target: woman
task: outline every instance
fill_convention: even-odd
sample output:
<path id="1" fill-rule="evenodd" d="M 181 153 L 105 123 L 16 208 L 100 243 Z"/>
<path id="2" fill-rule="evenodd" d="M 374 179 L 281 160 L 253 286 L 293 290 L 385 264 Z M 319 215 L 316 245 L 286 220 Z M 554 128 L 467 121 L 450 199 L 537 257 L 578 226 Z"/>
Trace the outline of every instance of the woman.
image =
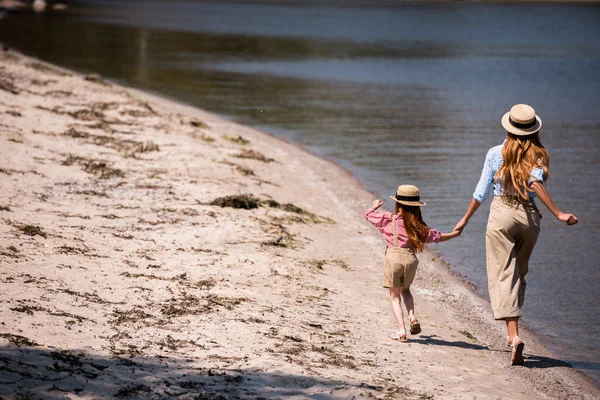
<path id="1" fill-rule="evenodd" d="M 524 278 L 528 270 L 528 262 L 539 235 L 541 217 L 533 198 L 538 197 L 555 217 L 568 225 L 574 225 L 579 221 L 575 215 L 561 212 L 552 200 L 544 186 L 548 176 L 549 156 L 539 139 L 539 133 L 542 123 L 532 107 L 522 104 L 513 106 L 502 118 L 502 125 L 507 132 L 507 137 L 503 144 L 492 148 L 488 151 L 482 173 L 470 204 L 464 216 L 454 228 L 460 231 L 464 229 L 472 216 L 488 196 L 489 188 L 493 183 L 494 197 L 491 205 L 486 234 L 486 256 L 489 292 L 494 318 L 506 322 L 508 338 L 507 345 L 512 346 L 511 365 L 523 365 L 524 343 L 518 335 L 518 318 L 522 316 L 521 308 L 523 304 L 526 283 Z"/>

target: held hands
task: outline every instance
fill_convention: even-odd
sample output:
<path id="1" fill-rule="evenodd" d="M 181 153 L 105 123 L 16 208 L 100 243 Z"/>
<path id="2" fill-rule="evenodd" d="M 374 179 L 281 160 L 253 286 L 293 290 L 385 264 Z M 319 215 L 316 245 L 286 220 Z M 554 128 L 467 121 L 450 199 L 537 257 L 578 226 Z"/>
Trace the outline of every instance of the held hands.
<path id="1" fill-rule="evenodd" d="M 467 225 L 468 224 L 468 220 L 466 220 L 463 218 L 458 222 L 454 228 L 454 231 L 459 231 L 459 236 Z"/>
<path id="2" fill-rule="evenodd" d="M 373 208 L 376 209 L 380 208 L 384 203 L 383 202 L 381 199 L 377 199 L 373 201 Z"/>

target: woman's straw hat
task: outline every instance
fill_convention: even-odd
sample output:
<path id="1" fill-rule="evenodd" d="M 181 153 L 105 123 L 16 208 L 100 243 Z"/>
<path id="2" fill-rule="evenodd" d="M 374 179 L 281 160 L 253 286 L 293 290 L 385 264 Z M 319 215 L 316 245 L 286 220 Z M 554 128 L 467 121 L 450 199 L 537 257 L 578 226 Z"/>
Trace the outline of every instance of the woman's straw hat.
<path id="1" fill-rule="evenodd" d="M 415 186 L 411 185 L 402 185 L 398 187 L 396 196 L 391 196 L 389 197 L 398 203 L 411 206 L 424 206 L 427 204 L 420 200 L 420 193 L 419 189 Z"/>
<path id="2" fill-rule="evenodd" d="M 535 110 L 530 106 L 525 104 L 517 104 L 511 108 L 511 110 L 504 115 L 501 121 L 504 128 L 509 133 L 520 136 L 524 136 L 533 134 L 539 131 L 542 125 L 541 119 L 535 114 Z"/>

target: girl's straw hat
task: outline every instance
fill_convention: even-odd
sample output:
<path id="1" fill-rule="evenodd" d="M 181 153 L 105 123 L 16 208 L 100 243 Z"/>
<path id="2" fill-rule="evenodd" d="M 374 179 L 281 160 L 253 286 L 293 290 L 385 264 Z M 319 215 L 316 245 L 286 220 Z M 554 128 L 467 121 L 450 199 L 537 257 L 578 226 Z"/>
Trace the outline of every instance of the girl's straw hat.
<path id="1" fill-rule="evenodd" d="M 398 187 L 396 196 L 391 196 L 389 197 L 398 203 L 411 206 L 424 206 L 427 204 L 420 200 L 420 193 L 419 189 L 415 186 L 411 185 L 402 185 Z"/>
<path id="2" fill-rule="evenodd" d="M 524 136 L 533 134 L 539 131 L 542 125 L 541 119 L 535 114 L 535 110 L 530 106 L 525 104 L 518 104 L 510 108 L 512 109 L 503 116 L 501 121 L 505 130 L 512 134 L 520 136 Z"/>

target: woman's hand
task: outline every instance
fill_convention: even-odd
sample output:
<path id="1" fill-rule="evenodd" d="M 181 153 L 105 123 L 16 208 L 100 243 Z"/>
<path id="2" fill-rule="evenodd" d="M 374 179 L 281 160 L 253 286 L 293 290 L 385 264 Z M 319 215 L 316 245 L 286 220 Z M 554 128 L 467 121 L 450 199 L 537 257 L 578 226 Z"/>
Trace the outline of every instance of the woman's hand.
<path id="1" fill-rule="evenodd" d="M 454 231 L 458 231 L 461 233 L 467 225 L 469 221 L 464 218 L 458 222 L 454 228 Z"/>
<path id="2" fill-rule="evenodd" d="M 381 199 L 377 199 L 373 201 L 373 208 L 376 209 L 380 208 L 383 204 L 383 201 Z"/>
<path id="3" fill-rule="evenodd" d="M 467 225 L 470 219 L 480 206 L 479 202 L 473 198 L 472 198 L 467 210 L 465 214 L 461 220 L 457 223 L 454 229 L 454 231 L 458 231 L 462 233 L 462 232 Z"/>
<path id="4" fill-rule="evenodd" d="M 533 191 L 537 196 L 544 204 L 556 217 L 560 221 L 564 222 L 568 225 L 574 225 L 578 222 L 578 218 L 573 214 L 562 213 L 554 203 L 551 197 L 544 187 L 540 182 L 536 181 L 531 184 L 530 186 Z"/>
<path id="5" fill-rule="evenodd" d="M 573 214 L 568 214 L 560 212 L 557 216 L 557 219 L 561 221 L 566 223 L 568 225 L 573 225 L 577 224 L 578 220 L 578 218 Z"/>

